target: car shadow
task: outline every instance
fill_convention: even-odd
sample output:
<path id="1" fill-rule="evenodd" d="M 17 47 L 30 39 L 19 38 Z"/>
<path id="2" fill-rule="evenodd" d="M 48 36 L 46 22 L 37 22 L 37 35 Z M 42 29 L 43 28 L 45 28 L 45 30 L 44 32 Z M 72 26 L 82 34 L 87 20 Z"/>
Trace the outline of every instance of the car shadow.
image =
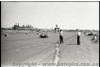
<path id="1" fill-rule="evenodd" d="M 76 44 L 67 44 L 70 45 L 78 45 Z"/>

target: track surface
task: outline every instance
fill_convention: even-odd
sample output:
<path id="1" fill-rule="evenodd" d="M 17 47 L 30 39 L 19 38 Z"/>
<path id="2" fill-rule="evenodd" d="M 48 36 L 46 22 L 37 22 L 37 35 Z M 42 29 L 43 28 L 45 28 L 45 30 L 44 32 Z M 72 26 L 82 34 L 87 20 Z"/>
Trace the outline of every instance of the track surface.
<path id="1" fill-rule="evenodd" d="M 9 34 L 9 35 L 10 36 L 6 37 L 2 35 L 1 34 L 2 39 L 1 41 L 2 45 L 1 46 L 1 62 L 2 66 L 5 65 L 12 65 L 14 63 L 20 63 L 29 62 L 46 63 L 53 62 L 55 54 L 55 47 L 56 43 L 59 39 L 58 34 L 53 33 L 49 33 L 49 38 L 43 38 L 43 39 L 38 37 L 38 35 L 34 32 L 30 32 L 27 34 L 24 33 L 26 32 L 18 32 L 20 33 L 14 32 L 3 32 Z M 84 64 L 84 62 L 91 63 L 98 63 L 99 61 L 99 43 L 92 43 L 92 41 L 90 41 L 90 37 L 86 36 L 82 34 L 81 37 L 81 45 L 77 45 L 76 42 L 76 33 L 72 32 L 64 32 L 64 44 L 60 44 L 60 59 L 58 63 L 65 63 L 63 62 L 68 63 L 75 62 L 79 63 L 83 62 Z"/>

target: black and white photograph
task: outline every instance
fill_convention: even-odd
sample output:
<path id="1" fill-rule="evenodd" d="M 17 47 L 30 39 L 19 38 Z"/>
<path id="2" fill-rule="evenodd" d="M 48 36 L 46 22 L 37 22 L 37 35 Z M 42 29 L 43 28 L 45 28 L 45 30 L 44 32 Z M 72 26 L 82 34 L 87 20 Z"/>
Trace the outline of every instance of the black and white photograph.
<path id="1" fill-rule="evenodd" d="M 99 67 L 99 1 L 87 1 L 89 2 L 84 1 L 80 2 L 82 1 L 1 1 L 1 67 Z"/>

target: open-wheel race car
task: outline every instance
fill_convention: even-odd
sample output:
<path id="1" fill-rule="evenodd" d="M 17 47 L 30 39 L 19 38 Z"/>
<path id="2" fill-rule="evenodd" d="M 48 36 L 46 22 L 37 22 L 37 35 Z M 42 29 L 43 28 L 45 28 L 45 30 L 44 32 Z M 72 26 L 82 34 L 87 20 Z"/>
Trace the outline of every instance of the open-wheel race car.
<path id="1" fill-rule="evenodd" d="M 41 32 L 43 33 L 40 33 L 39 37 L 42 38 L 48 38 L 48 34 L 45 32 Z"/>

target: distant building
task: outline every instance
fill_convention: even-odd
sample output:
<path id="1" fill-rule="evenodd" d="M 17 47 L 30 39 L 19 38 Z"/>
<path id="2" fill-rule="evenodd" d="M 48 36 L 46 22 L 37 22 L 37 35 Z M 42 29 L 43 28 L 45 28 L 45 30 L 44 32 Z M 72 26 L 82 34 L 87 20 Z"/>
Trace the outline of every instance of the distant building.
<path id="1" fill-rule="evenodd" d="M 24 26 L 26 25 L 19 26 L 21 25 L 18 24 L 20 23 L 16 24 L 11 28 L 14 30 L 28 30 L 33 29 L 33 26 L 29 25 Z"/>

